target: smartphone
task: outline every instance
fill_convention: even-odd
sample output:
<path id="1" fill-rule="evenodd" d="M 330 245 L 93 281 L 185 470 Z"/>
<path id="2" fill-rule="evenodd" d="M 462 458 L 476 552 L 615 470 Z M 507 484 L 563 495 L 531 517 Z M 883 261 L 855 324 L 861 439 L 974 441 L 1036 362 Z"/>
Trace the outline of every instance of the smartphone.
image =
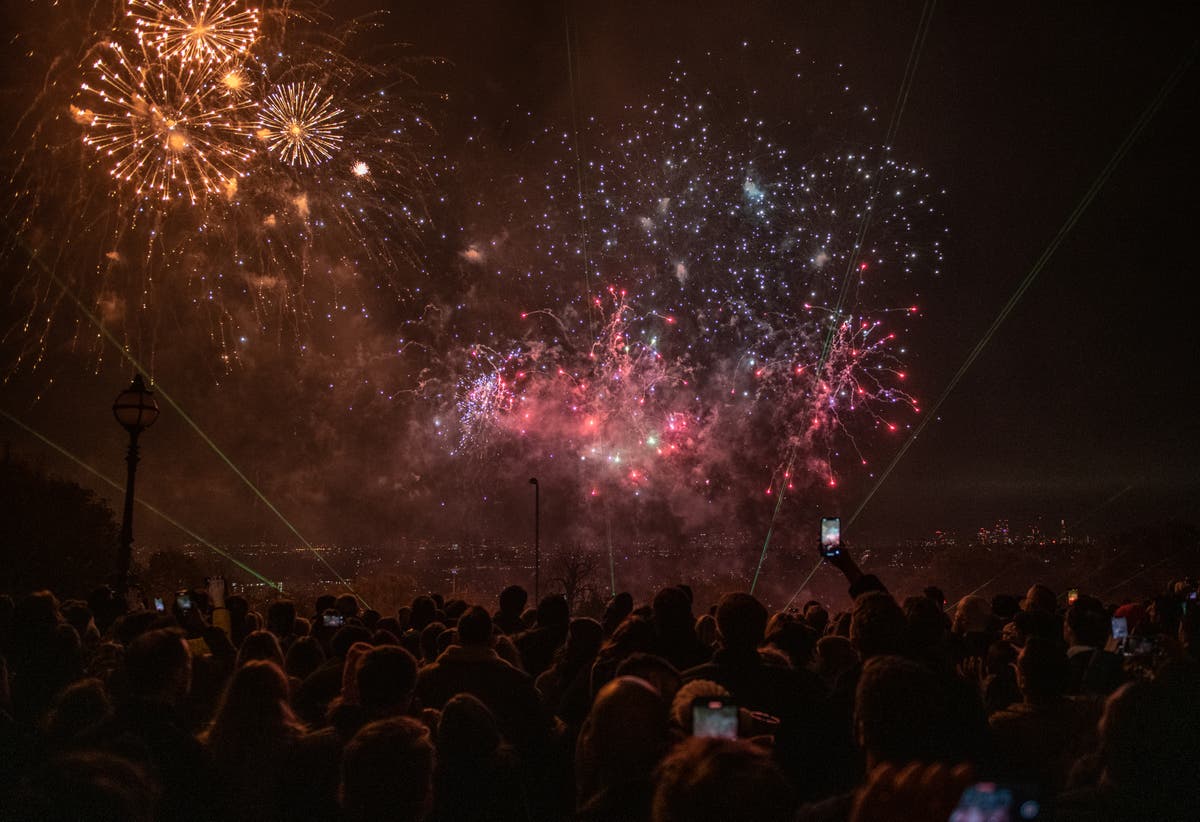
<path id="1" fill-rule="evenodd" d="M 1128 637 L 1128 631 L 1127 618 L 1123 617 L 1113 617 L 1111 620 L 1111 629 L 1112 637 L 1120 642 Z"/>
<path id="2" fill-rule="evenodd" d="M 821 521 L 820 542 L 820 553 L 822 557 L 827 558 L 839 556 L 841 552 L 840 533 L 840 517 L 822 517 Z"/>
<path id="3" fill-rule="evenodd" d="M 988 782 L 980 782 L 966 789 L 961 796 L 958 805 L 949 818 L 951 822 L 1018 822 L 1022 820 L 1036 820 L 1045 818 L 1041 804 L 1032 790 L 1024 787 Z"/>
<path id="4" fill-rule="evenodd" d="M 192 607 L 192 602 L 189 594 L 185 592 L 180 592 L 176 598 L 176 604 L 180 610 L 186 613 L 190 611 Z"/>
<path id="5" fill-rule="evenodd" d="M 155 597 L 153 600 L 154 610 L 158 612 L 163 612 L 165 609 L 163 598 L 159 597 Z"/>
<path id="6" fill-rule="evenodd" d="M 738 706 L 730 700 L 717 697 L 699 697 L 692 701 L 693 736 L 738 739 Z"/>
<path id="7" fill-rule="evenodd" d="M 1076 602 L 1079 596 L 1079 591 L 1077 588 L 1073 588 L 1068 591 L 1067 598 L 1067 604 L 1072 605 Z"/>
<path id="8" fill-rule="evenodd" d="M 1156 651 L 1158 646 L 1154 637 L 1142 636 L 1128 636 L 1120 645 L 1120 649 L 1125 657 L 1145 657 L 1152 656 Z"/>
<path id="9" fill-rule="evenodd" d="M 342 627 L 344 624 L 344 616 L 341 614 L 328 613 L 323 615 L 323 625 L 326 627 Z"/>

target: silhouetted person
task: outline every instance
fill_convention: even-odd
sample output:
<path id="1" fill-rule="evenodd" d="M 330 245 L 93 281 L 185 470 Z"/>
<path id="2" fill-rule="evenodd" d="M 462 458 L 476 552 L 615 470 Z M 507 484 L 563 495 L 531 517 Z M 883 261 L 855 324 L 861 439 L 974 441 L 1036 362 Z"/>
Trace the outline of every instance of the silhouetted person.
<path id="1" fill-rule="evenodd" d="M 536 679 L 535 685 L 544 704 L 567 723 L 578 726 L 586 715 L 591 705 L 590 680 L 591 667 L 603 641 L 603 629 L 597 621 L 587 618 L 577 618 L 571 621 L 566 642 L 556 654 L 552 665 Z"/>
<path id="2" fill-rule="evenodd" d="M 809 671 L 767 664 L 760 655 L 758 649 L 763 640 L 768 619 L 766 610 L 757 599 L 746 593 L 731 593 L 722 597 L 715 614 L 721 642 L 711 662 L 684 671 L 684 681 L 704 679 L 713 681 L 728 689 L 739 706 L 769 714 L 781 720 L 776 742 L 776 753 L 793 779 L 810 770 L 820 746 L 812 743 L 819 733 L 821 705 L 825 697 L 825 688 L 817 676 Z"/>
<path id="3" fill-rule="evenodd" d="M 669 745 L 668 707 L 654 688 L 643 680 L 631 677 L 616 678 L 601 689 L 579 735 L 576 750 L 577 821 L 586 822 L 637 822 L 648 819 L 653 788 L 652 775 Z"/>
<path id="4" fill-rule="evenodd" d="M 521 822 L 527 818 L 516 754 L 504 741 L 493 715 L 482 702 L 468 694 L 459 694 L 449 700 L 443 708 L 436 735 L 437 762 L 434 778 L 434 818 L 439 822 Z"/>
<path id="5" fill-rule="evenodd" d="M 515 635 L 525 629 L 521 617 L 528 601 L 528 594 L 522 586 L 512 585 L 504 589 L 499 596 L 499 609 L 493 617 L 493 622 L 500 630 L 509 635 Z"/>
<path id="6" fill-rule="evenodd" d="M 285 764 L 296 741 L 305 733 L 305 729 L 288 704 L 288 684 L 286 676 L 274 661 L 250 660 L 236 671 L 224 693 L 213 720 L 201 737 L 210 754 L 217 783 L 226 801 L 220 817 L 232 820 L 268 820 L 285 818 L 279 813 Z"/>
<path id="7" fill-rule="evenodd" d="M 1107 696 L 1128 679 L 1124 671 L 1124 659 L 1118 654 L 1107 650 L 1105 646 L 1111 634 L 1111 620 L 1103 604 L 1094 598 L 1082 596 L 1068 608 L 1064 622 L 1064 639 L 1067 645 L 1066 654 L 1070 663 L 1070 681 L 1067 687 L 1068 692 L 1078 694 Z"/>
<path id="8" fill-rule="evenodd" d="M 1076 760 L 1090 751 L 1095 741 L 1095 731 L 1100 712 L 1094 703 L 1065 696 L 1072 676 L 1068 661 L 1060 644 L 1040 637 L 1031 637 L 1026 643 L 1018 658 L 1017 675 L 1022 701 L 992 715 L 989 719 L 1001 767 L 1006 777 L 1015 782 L 1039 785 L 1046 791 L 1056 793 L 1064 786 Z"/>
<path id="9" fill-rule="evenodd" d="M 247 635 L 238 650 L 235 665 L 239 669 L 251 660 L 260 660 L 272 662 L 282 670 L 284 666 L 284 656 L 279 642 L 273 633 L 266 631 L 254 631 Z"/>
<path id="10" fill-rule="evenodd" d="M 435 753 L 428 728 L 416 720 L 406 717 L 394 717 L 373 722 L 363 727 L 346 746 L 342 760 L 340 793 L 345 822 L 378 822 L 383 819 L 399 822 L 417 822 L 427 817 L 432 806 L 432 781 L 435 763 Z"/>
<path id="11" fill-rule="evenodd" d="M 319 642 L 313 637 L 304 636 L 296 638 L 286 652 L 284 670 L 290 676 L 302 681 L 324 664 L 325 656 Z"/>
<path id="12" fill-rule="evenodd" d="M 271 603 L 267 611 L 265 628 L 276 636 L 282 646 L 287 649 L 296 638 L 295 634 L 296 610 L 295 603 L 289 600 L 278 600 Z"/>
<path id="13" fill-rule="evenodd" d="M 652 822 L 725 822 L 737 819 L 753 820 L 757 822 L 786 822 L 792 819 L 795 808 L 794 794 L 789 783 L 772 760 L 769 752 L 749 741 L 694 737 L 683 740 L 660 765 L 652 806 Z"/>
<path id="14" fill-rule="evenodd" d="M 156 813 L 157 792 L 153 781 L 144 769 L 126 759 L 111 753 L 97 751 L 77 751 L 55 758 L 36 771 L 21 790 L 7 795 L 0 801 L 0 820 L 51 822 L 153 822 L 166 817 Z"/>
<path id="15" fill-rule="evenodd" d="M 559 595 L 548 595 L 539 602 L 537 610 L 537 623 L 534 627 L 517 636 L 515 641 L 523 662 L 524 669 L 534 679 L 549 667 L 557 650 L 565 642 L 569 625 L 569 609 L 566 599 Z"/>
<path id="16" fill-rule="evenodd" d="M 330 642 L 331 654 L 319 668 L 303 680 L 293 697 L 293 705 L 299 716 L 312 726 L 317 727 L 324 723 L 329 704 L 340 694 L 346 655 L 356 642 L 369 642 L 371 636 L 369 631 L 361 626 L 345 625 L 337 630 Z"/>
<path id="17" fill-rule="evenodd" d="M 458 644 L 452 645 L 431 664 L 419 670 L 415 697 L 422 707 L 440 709 L 456 694 L 469 693 L 476 697 L 493 712 L 506 739 L 523 753 L 544 747 L 549 733 L 549 724 L 540 704 L 530 676 L 501 659 L 492 647 L 493 635 L 491 617 L 485 609 L 475 605 L 459 619 L 457 631 Z"/>
<path id="18" fill-rule="evenodd" d="M 107 690 L 100 679 L 88 678 L 76 681 L 56 695 L 44 718 L 42 727 L 47 742 L 59 750 L 70 750 L 78 745 L 80 738 L 111 717 L 113 709 Z"/>
<path id="19" fill-rule="evenodd" d="M 1196 818 L 1196 797 L 1200 790 L 1200 694 L 1195 669 L 1160 672 L 1155 682 L 1139 681 L 1124 685 L 1108 698 L 1099 727 L 1101 774 L 1097 785 L 1060 796 L 1056 818 L 1065 822 L 1116 822 L 1120 820 L 1191 820 Z"/>
<path id="20" fill-rule="evenodd" d="M 192 660 L 182 634 L 172 629 L 160 629 L 147 632 L 135 639 L 126 651 L 121 674 L 123 689 L 118 696 L 114 716 L 99 725 L 89 737 L 91 744 L 113 751 L 143 766 L 162 788 L 158 814 L 163 820 L 203 820 L 211 818 L 214 780 L 206 751 L 186 727 L 180 708 L 190 689 Z"/>
<path id="21" fill-rule="evenodd" d="M 874 655 L 863 666 L 855 692 L 854 722 L 857 741 L 863 753 L 867 773 L 885 762 L 900 768 L 912 762 L 958 764 L 963 758 L 954 719 L 946 710 L 947 694 L 940 679 L 932 671 L 916 662 L 896 656 Z M 847 792 L 802 809 L 798 817 L 801 822 L 839 822 L 849 819 L 855 793 Z"/>
<path id="22" fill-rule="evenodd" d="M 636 653 L 649 653 L 653 646 L 655 639 L 654 629 L 650 620 L 640 615 L 630 615 L 621 622 L 602 645 L 591 671 L 591 691 L 594 696 L 601 687 L 615 677 L 617 668 L 623 660 Z"/>
<path id="23" fill-rule="evenodd" d="M 679 671 L 685 670 L 707 662 L 713 652 L 696 637 L 690 597 L 679 587 L 669 587 L 659 591 L 653 599 L 654 624 L 656 637 L 652 652 L 668 661 Z"/>
<path id="24" fill-rule="evenodd" d="M 602 625 L 607 636 L 611 636 L 620 624 L 633 612 L 634 602 L 632 595 L 627 592 L 620 592 L 613 597 L 606 606 L 602 621 Z"/>

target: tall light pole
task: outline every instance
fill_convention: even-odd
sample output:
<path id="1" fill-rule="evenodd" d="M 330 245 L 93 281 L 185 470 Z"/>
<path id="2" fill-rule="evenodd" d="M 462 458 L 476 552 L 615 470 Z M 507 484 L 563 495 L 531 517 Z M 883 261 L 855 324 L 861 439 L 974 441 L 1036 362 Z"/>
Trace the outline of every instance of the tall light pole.
<path id="1" fill-rule="evenodd" d="M 117 562 L 116 585 L 119 593 L 123 596 L 128 587 L 133 541 L 132 525 L 136 466 L 139 460 L 138 436 L 155 422 L 160 413 L 152 390 L 147 387 L 140 372 L 134 377 L 129 387 L 118 395 L 112 407 L 115 418 L 130 435 L 127 456 L 127 480 Z"/>
<path id="2" fill-rule="evenodd" d="M 534 598 L 535 606 L 540 600 L 540 486 L 537 478 L 532 478 L 528 481 L 534 488 L 534 504 L 535 568 L 535 585 Z"/>

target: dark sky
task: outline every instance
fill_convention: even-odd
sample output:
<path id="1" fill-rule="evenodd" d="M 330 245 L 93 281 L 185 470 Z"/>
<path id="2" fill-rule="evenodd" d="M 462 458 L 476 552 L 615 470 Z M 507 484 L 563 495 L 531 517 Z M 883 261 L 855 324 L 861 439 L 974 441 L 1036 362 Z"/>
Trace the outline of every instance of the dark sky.
<path id="1" fill-rule="evenodd" d="M 939 527 L 971 529 L 1002 515 L 1021 522 L 1040 515 L 1100 534 L 1169 518 L 1198 519 L 1200 484 L 1194 465 L 1200 446 L 1195 400 L 1194 248 L 1197 70 L 1194 65 L 1022 301 L 870 504 L 856 527 L 873 534 L 920 535 Z M 930 405 L 1058 229 L 1153 95 L 1190 48 L 1196 23 L 1189 3 L 1132 4 L 1108 2 L 944 3 L 937 8 L 896 142 L 896 153 L 924 168 L 948 191 L 949 242 L 943 276 L 921 288 L 922 320 L 911 336 L 913 389 Z M 441 118 L 445 142 L 452 145 L 467 114 L 478 115 L 485 130 L 515 142 L 526 136 L 511 123 L 515 109 L 532 111 L 529 129 L 563 116 L 568 100 L 564 24 L 575 31 L 580 113 L 607 116 L 657 89 L 676 58 L 702 61 L 704 53 L 773 40 L 798 46 L 822 64 L 844 63 L 847 78 L 884 116 L 890 115 L 922 6 L 912 2 L 496 2 L 396 3 L 390 27 L 422 53 L 445 56 L 453 63 L 436 80 L 452 98 Z M 120 370 L 60 351 L 58 360 L 35 375 L 18 374 L 0 389 L 0 404 L 117 476 L 121 444 L 106 407 L 121 384 Z M 172 502 L 179 516 L 227 539 L 247 539 L 264 533 L 263 516 L 180 424 L 166 421 L 147 438 L 147 472 L 154 472 L 153 442 L 169 443 L 178 466 L 164 488 L 148 478 L 147 496 Z M 201 420 L 252 477 L 270 471 L 269 449 L 256 444 L 253 428 L 270 422 L 224 412 Z M 194 397 L 199 408 L 231 407 L 205 370 L 184 370 L 158 378 Z M 4 421 L 0 432 L 17 450 L 73 477 L 78 472 Z M 337 502 L 316 491 L 275 501 L 305 522 L 309 507 Z M 862 478 L 846 484 L 829 504 L 847 512 L 857 506 L 869 484 Z M 312 527 L 318 538 L 337 539 L 330 518 Z M 206 478 L 199 496 L 186 488 L 192 470 Z M 147 523 L 147 539 L 170 534 Z"/>
<path id="2" fill-rule="evenodd" d="M 1200 428 L 1190 396 L 1197 352 L 1189 286 L 1197 267 L 1189 238 L 1196 219 L 1193 129 L 1198 74 L 1194 65 L 1031 289 L 865 511 L 859 524 L 872 531 L 923 533 L 939 526 L 972 527 L 999 516 L 1080 522 L 1095 530 L 1129 527 L 1144 519 L 1197 517 L 1200 488 L 1193 461 L 1200 452 Z M 1028 3 L 998 5 L 949 3 L 937 8 L 897 140 L 897 154 L 918 163 L 949 190 L 947 273 L 921 298 L 926 320 L 911 346 L 919 395 L 931 404 L 1066 218 L 1157 90 L 1191 47 L 1195 19 L 1188 4 Z M 676 58 L 772 39 L 796 44 L 824 64 L 842 62 L 861 94 L 890 115 L 922 8 L 920 3 L 608 3 L 568 3 L 577 37 L 578 80 L 585 112 L 605 112 L 651 91 Z M 414 21 L 415 40 L 427 37 L 491 92 L 479 98 L 481 110 L 503 118 L 512 100 L 540 111 L 562 106 L 566 91 L 562 4 L 527 4 L 535 13 L 509 14 L 489 2 L 448 6 L 445 20 Z M 856 486 L 841 499 L 842 510 L 855 507 L 865 489 Z M 1094 510 L 1129 485 L 1135 486 L 1105 509 Z"/>

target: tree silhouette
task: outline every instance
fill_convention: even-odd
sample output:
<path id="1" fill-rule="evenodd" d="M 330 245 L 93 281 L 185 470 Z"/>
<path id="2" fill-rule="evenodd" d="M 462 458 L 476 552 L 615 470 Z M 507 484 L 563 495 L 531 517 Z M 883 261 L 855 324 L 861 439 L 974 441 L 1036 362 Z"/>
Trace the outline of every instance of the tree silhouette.
<path id="1" fill-rule="evenodd" d="M 93 492 L 71 481 L 52 477 L 23 463 L 7 459 L 0 463 L 0 591 L 20 593 L 48 587 L 61 596 L 82 596 L 110 579 L 115 571 L 118 526 L 108 505 Z"/>
<path id="2" fill-rule="evenodd" d="M 597 598 L 597 585 L 601 568 L 601 560 L 598 554 L 577 544 L 573 544 L 557 551 L 549 563 L 550 582 L 560 589 L 572 612 L 576 612 L 586 601 Z"/>

